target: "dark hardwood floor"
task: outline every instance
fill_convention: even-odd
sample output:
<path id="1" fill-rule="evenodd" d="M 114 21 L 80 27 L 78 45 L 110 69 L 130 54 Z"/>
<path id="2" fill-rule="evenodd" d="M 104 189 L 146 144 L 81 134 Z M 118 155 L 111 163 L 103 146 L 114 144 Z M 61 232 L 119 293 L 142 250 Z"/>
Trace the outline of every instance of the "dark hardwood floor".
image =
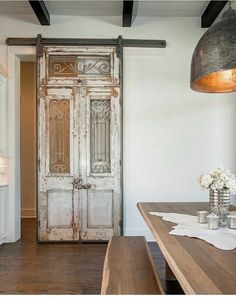
<path id="1" fill-rule="evenodd" d="M 164 257 L 161 252 L 158 246 L 155 242 L 149 242 L 149 246 L 152 253 L 152 256 L 154 261 L 156 265 L 157 270 L 160 277 L 163 288 L 164 288 L 165 294 L 177 295 L 178 294 L 184 294 L 183 290 L 182 289 L 177 280 L 175 280 L 167 281 L 165 278 L 165 261 Z"/>
<path id="2" fill-rule="evenodd" d="M 102 243 L 94 244 L 37 244 L 36 239 L 35 219 L 22 219 L 22 239 L 15 243 L 0 245 L 0 294 L 100 294 L 103 264 L 107 245 Z M 160 275 L 167 293 L 175 294 L 182 293 L 182 291 L 176 282 L 164 282 L 164 259 L 155 243 L 150 244 L 155 263 L 157 263 Z"/>

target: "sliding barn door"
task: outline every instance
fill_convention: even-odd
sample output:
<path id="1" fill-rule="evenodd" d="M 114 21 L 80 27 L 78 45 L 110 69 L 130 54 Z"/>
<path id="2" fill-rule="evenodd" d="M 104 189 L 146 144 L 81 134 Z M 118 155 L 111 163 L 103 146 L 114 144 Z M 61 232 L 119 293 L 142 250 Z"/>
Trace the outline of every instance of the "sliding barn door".
<path id="1" fill-rule="evenodd" d="M 121 93 L 119 74 L 120 62 L 117 57 L 115 48 L 89 47 L 45 47 L 43 57 L 39 58 L 38 125 L 38 235 L 39 241 L 71 241 L 108 240 L 111 236 L 120 234 L 122 217 L 121 174 Z"/>

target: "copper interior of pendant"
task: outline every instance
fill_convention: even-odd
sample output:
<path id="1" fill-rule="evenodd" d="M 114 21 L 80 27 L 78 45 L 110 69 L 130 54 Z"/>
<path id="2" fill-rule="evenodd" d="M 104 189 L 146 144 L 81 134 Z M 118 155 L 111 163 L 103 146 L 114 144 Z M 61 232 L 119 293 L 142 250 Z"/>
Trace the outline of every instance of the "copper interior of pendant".
<path id="1" fill-rule="evenodd" d="M 220 71 L 219 71 L 211 73 L 191 83 L 191 88 L 196 91 L 200 92 L 209 93 L 219 93 L 236 92 L 236 68 L 233 69 Z"/>

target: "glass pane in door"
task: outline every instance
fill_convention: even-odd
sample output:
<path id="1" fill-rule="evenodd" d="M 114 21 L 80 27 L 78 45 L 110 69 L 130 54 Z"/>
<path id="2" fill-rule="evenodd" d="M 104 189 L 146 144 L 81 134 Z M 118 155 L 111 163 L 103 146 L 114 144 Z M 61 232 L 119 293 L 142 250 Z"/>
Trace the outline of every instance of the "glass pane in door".
<path id="1" fill-rule="evenodd" d="M 70 173 L 70 100 L 62 100 L 54 99 L 50 101 L 49 108 L 49 172 L 54 174 L 59 173 L 61 174 L 66 173 Z"/>

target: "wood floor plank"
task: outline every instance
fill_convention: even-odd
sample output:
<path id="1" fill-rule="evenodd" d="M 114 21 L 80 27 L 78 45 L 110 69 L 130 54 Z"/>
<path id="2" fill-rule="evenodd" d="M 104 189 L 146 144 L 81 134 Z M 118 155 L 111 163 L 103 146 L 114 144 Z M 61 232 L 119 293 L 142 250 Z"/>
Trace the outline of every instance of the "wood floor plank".
<path id="1" fill-rule="evenodd" d="M 36 239 L 36 223 L 35 219 L 22 219 L 22 239 L 15 243 L 0 245 L 0 294 L 100 294 L 101 288 L 103 266 L 107 245 L 106 243 L 94 244 L 37 244 Z M 167 293 L 174 294 L 181 294 L 182 290 L 176 282 L 167 283 L 164 279 L 164 258 L 155 242 L 149 244 L 157 267 L 161 276 L 163 284 Z"/>
<path id="2" fill-rule="evenodd" d="M 103 243 L 95 244 L 37 244 L 36 239 L 34 221 L 29 222 L 29 219 L 23 221 L 22 230 L 23 239 L 13 244 L 5 244 L 0 247 L 0 293 L 15 294 L 20 293 L 29 294 L 100 294 L 103 265 L 107 244 Z"/>

